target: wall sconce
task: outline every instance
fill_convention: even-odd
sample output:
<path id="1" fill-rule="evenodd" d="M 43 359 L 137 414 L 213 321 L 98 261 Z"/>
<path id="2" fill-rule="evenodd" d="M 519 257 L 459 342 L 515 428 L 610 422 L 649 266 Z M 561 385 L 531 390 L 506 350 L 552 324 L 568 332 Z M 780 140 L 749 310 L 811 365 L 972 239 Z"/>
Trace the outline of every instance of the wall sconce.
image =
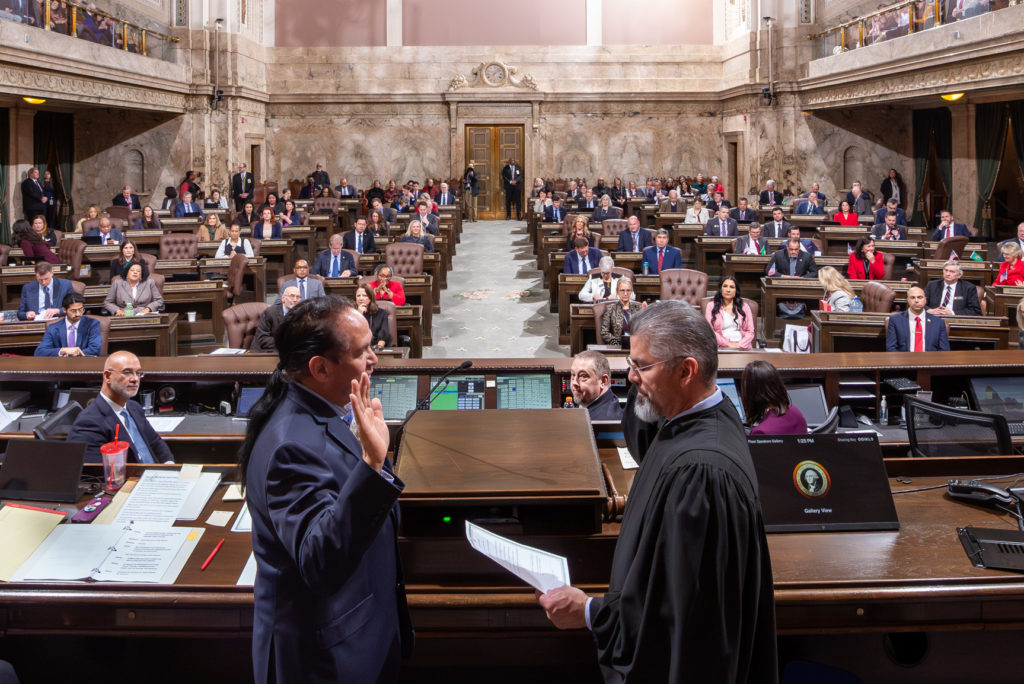
<path id="1" fill-rule="evenodd" d="M 25 96 L 22 97 L 23 101 L 29 104 L 36 105 L 40 105 L 45 103 L 47 101 L 43 98 Z"/>
<path id="2" fill-rule="evenodd" d="M 959 100 L 964 97 L 964 93 L 960 92 L 961 93 L 953 93 L 943 94 L 939 97 L 944 100 L 950 102 L 954 102 Z"/>

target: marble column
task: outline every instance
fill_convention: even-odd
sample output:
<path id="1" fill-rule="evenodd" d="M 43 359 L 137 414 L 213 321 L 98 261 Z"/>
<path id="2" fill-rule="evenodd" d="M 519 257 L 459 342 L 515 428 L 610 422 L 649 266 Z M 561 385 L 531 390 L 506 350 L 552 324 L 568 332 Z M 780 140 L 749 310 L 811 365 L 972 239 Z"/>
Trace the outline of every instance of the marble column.
<path id="1" fill-rule="evenodd" d="M 9 156 L 10 160 L 7 201 L 11 211 L 9 218 L 12 222 L 23 217 L 21 190 L 21 182 L 27 177 L 27 173 L 34 163 L 34 116 L 38 110 L 18 105 L 9 110 L 10 120 Z"/>
<path id="2" fill-rule="evenodd" d="M 953 186 L 950 190 L 952 198 L 952 210 L 957 220 L 972 226 L 974 221 L 978 194 L 975 128 L 975 105 L 968 102 L 954 104 L 949 106 L 952 117 L 952 170 Z"/>

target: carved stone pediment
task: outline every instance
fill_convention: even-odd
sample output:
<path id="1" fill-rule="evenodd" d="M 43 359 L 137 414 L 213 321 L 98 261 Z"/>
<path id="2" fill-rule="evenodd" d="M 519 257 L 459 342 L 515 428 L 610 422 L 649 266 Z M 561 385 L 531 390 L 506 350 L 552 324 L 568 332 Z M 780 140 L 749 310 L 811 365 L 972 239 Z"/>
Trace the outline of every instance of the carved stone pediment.
<path id="1" fill-rule="evenodd" d="M 487 87 L 492 88 L 513 87 L 537 90 L 538 86 L 536 80 L 532 74 L 526 74 L 517 79 L 513 77 L 518 73 L 518 68 L 499 61 L 494 60 L 483 62 L 471 71 L 471 77 L 460 74 L 451 79 L 448 89 L 451 92 L 467 87 Z"/>

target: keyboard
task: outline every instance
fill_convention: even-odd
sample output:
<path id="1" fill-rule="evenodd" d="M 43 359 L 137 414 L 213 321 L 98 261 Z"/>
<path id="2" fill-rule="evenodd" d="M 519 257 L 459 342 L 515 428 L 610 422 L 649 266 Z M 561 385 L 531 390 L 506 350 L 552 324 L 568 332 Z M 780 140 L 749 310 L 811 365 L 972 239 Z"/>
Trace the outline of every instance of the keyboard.
<path id="1" fill-rule="evenodd" d="M 922 390 L 921 389 L 920 385 L 911 379 L 904 377 L 893 377 L 884 379 L 884 383 L 888 385 L 898 392 L 909 392 Z"/>
<path id="2" fill-rule="evenodd" d="M 1024 422 L 1008 422 L 1009 431 L 1011 436 L 1024 436 Z"/>

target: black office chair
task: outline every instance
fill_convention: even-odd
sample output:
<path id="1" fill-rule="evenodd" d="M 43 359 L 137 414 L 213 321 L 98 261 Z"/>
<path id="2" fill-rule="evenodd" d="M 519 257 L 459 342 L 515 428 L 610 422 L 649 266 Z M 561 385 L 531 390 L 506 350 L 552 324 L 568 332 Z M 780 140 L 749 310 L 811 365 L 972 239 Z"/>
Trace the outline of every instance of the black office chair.
<path id="1" fill-rule="evenodd" d="M 76 401 L 69 401 L 64 406 L 55 412 L 48 418 L 36 426 L 33 431 L 35 438 L 43 440 L 66 439 L 71 426 L 84 408 Z"/>
<path id="2" fill-rule="evenodd" d="M 832 408 L 823 423 L 809 431 L 810 434 L 831 434 L 835 433 L 839 425 L 840 419 L 839 408 L 837 406 Z"/>
<path id="3" fill-rule="evenodd" d="M 954 408 L 922 400 L 915 397 L 904 396 L 904 402 L 909 440 L 912 455 L 916 457 L 984 455 L 1004 455 L 1014 453 L 1007 421 L 1004 416 Z"/>

